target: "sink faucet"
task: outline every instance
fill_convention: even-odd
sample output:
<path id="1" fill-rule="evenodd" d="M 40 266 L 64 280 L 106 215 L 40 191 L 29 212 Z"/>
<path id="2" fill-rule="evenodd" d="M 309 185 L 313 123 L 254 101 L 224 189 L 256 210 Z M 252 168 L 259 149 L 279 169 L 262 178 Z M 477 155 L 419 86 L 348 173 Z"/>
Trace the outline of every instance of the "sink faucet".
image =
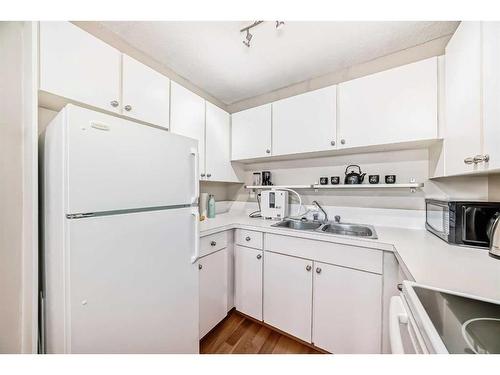
<path id="1" fill-rule="evenodd" d="M 316 205 L 322 212 L 324 216 L 323 223 L 327 223 L 328 221 L 328 216 L 326 212 L 319 203 L 315 199 L 312 203 Z"/>

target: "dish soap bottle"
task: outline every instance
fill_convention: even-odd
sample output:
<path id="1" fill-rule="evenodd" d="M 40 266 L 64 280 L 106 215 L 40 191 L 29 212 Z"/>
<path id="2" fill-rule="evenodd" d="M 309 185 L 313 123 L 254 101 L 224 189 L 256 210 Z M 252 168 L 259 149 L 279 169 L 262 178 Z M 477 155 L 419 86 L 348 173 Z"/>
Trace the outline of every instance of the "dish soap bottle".
<path id="1" fill-rule="evenodd" d="M 214 195 L 209 195 L 208 204 L 208 212 L 207 217 L 210 218 L 215 218 L 215 199 Z"/>

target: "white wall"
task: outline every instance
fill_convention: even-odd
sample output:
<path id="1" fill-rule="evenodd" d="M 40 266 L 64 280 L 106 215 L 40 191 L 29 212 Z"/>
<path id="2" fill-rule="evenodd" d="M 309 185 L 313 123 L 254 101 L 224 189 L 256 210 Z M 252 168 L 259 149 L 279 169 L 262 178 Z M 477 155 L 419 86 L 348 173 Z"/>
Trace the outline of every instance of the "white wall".
<path id="1" fill-rule="evenodd" d="M 488 199 L 488 180 L 487 176 L 446 178 L 435 180 L 429 180 L 428 163 L 428 150 L 404 150 L 397 151 L 370 153 L 355 155 L 346 155 L 308 159 L 292 160 L 258 163 L 245 165 L 245 184 L 252 184 L 252 172 L 267 170 L 271 171 L 274 185 L 288 184 L 292 185 L 316 183 L 322 177 L 340 176 L 342 180 L 345 175 L 345 169 L 348 164 L 359 164 L 364 172 L 371 174 L 379 174 L 381 183 L 386 174 L 395 174 L 399 183 L 408 183 L 410 178 L 415 178 L 417 182 L 424 182 L 424 188 L 413 193 L 406 189 L 346 190 L 300 190 L 304 203 L 310 203 L 315 199 L 327 206 L 385 208 L 420 210 L 425 208 L 424 203 L 425 197 L 447 198 Z M 233 186 L 232 191 L 227 190 L 225 197 L 229 200 L 248 201 L 255 201 L 249 191 L 242 187 L 238 189 Z"/>
<path id="2" fill-rule="evenodd" d="M 2 51 L 0 61 L 0 298 L 0 353 L 36 352 L 37 284 L 38 227 L 36 124 L 36 70 L 33 61 L 34 56 L 31 42 L 35 39 L 36 32 L 31 22 L 0 22 L 0 51 Z"/>

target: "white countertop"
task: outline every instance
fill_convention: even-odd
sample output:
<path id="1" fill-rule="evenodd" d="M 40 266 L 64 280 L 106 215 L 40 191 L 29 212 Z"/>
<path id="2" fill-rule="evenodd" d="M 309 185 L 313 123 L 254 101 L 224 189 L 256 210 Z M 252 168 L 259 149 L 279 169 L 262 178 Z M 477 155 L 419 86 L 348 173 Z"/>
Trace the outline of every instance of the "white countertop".
<path id="1" fill-rule="evenodd" d="M 235 228 L 252 229 L 270 233 L 283 234 L 292 236 L 373 248 L 388 251 L 393 251 L 405 271 L 410 274 L 417 283 L 423 284 L 493 299 L 500 301 L 500 261 L 490 257 L 487 250 L 456 246 L 450 245 L 423 229 L 409 229 L 374 225 L 378 236 L 378 240 L 355 238 L 351 237 L 270 227 L 276 222 L 259 218 L 251 219 L 244 211 L 231 212 L 219 214 L 213 219 L 207 219 L 200 223 L 200 236 L 204 236 L 214 233 Z"/>

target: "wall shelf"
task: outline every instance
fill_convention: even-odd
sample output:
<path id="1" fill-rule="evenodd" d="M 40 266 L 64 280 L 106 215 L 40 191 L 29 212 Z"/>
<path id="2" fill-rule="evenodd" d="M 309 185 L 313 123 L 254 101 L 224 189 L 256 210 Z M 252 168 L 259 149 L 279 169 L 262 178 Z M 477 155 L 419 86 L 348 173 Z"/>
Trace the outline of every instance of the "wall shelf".
<path id="1" fill-rule="evenodd" d="M 347 184 L 331 185 L 320 185 L 316 184 L 306 185 L 270 185 L 272 186 L 264 185 L 245 185 L 246 189 L 291 189 L 300 189 L 329 190 L 341 189 L 345 190 L 368 189 L 398 189 L 405 188 L 410 189 L 411 192 L 415 192 L 417 189 L 425 187 L 423 183 L 409 182 L 411 183 L 389 184 L 355 184 L 351 185 Z"/>

